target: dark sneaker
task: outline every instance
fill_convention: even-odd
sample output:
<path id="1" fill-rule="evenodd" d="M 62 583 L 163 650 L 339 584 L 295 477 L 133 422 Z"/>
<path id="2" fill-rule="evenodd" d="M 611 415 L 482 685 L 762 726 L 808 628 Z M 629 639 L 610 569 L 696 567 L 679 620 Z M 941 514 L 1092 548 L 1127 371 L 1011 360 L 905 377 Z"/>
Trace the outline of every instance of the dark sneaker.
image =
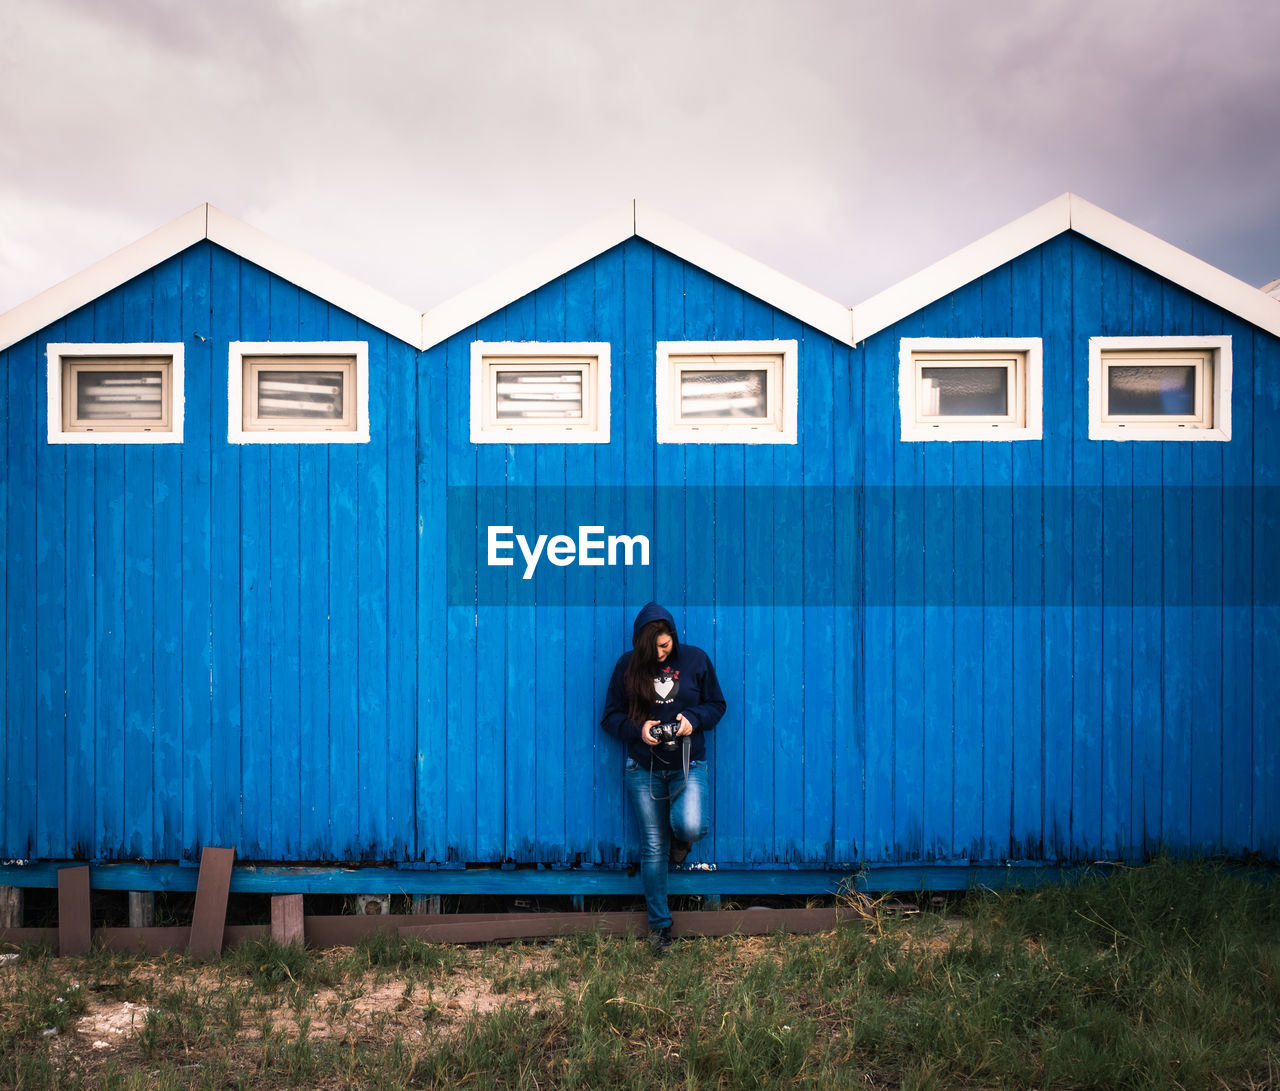
<path id="1" fill-rule="evenodd" d="M 651 932 L 650 938 L 655 954 L 660 957 L 666 953 L 672 946 L 673 940 L 670 926 Z"/>
<path id="2" fill-rule="evenodd" d="M 691 843 L 673 837 L 670 843 L 669 856 L 670 864 L 674 866 L 678 866 L 683 863 L 689 854 L 692 847 Z"/>

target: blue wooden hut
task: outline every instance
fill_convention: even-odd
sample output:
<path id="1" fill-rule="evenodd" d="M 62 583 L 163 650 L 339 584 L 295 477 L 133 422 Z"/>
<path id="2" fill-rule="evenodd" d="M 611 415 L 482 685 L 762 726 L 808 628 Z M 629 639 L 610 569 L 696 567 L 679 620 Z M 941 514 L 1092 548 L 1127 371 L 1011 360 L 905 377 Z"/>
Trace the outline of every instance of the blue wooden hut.
<path id="1" fill-rule="evenodd" d="M 1068 194 L 877 297 L 850 309 L 634 203 L 499 276 L 421 315 L 204 206 L 0 318 L 0 589 L 5 649 L 0 664 L 0 883 L 52 885 L 47 868 L 70 859 L 99 862 L 94 883 L 140 890 L 179 885 L 204 844 L 235 845 L 240 859 L 294 867 L 262 873 L 262 890 L 332 889 L 332 868 L 361 863 L 360 889 L 621 891 L 639 888 L 618 743 L 597 728 L 604 688 L 638 605 L 656 598 L 714 659 L 730 709 L 713 736 L 714 829 L 672 889 L 726 892 L 827 890 L 855 871 L 866 886 L 957 886 L 1019 868 L 1174 852 L 1280 857 L 1277 769 L 1280 653 L 1280 302 Z"/>

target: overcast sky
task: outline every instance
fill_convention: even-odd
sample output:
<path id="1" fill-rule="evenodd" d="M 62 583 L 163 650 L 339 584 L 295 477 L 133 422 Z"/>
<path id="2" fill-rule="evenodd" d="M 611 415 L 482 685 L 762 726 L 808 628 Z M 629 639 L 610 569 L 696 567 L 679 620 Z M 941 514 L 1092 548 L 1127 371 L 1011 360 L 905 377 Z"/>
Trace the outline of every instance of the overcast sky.
<path id="1" fill-rule="evenodd" d="M 1280 3 L 1258 0 L 996 0 L 985 2 L 789 0 L 476 0 L 0 0 L 0 313 L 206 200 L 420 310 L 437 303 L 634 196 L 850 306 L 1069 189 L 1256 286 L 1280 275 Z"/>

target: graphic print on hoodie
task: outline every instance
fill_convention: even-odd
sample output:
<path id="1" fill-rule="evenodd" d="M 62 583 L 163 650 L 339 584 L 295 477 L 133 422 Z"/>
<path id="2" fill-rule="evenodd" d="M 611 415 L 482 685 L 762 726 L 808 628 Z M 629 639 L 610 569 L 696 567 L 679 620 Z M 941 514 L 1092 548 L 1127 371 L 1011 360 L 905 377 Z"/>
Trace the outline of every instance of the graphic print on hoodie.
<path id="1" fill-rule="evenodd" d="M 679 670 L 674 668 L 669 664 L 665 663 L 660 665 L 660 673 L 654 680 L 656 698 L 655 705 L 655 716 L 662 721 L 675 718 L 666 716 L 665 707 L 673 704 L 680 688 L 679 679 Z"/>

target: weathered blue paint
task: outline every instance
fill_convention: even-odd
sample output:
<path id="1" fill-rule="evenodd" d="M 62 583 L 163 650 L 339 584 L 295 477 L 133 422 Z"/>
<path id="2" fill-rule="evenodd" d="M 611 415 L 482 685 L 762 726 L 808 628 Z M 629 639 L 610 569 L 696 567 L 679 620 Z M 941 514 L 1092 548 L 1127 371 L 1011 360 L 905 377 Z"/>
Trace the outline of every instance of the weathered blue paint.
<path id="1" fill-rule="evenodd" d="M 422 353 L 209 242 L 191 248 L 3 353 L 0 596 L 4 625 L 0 859 L 197 860 L 202 844 L 236 844 L 240 860 L 392 863 L 408 869 L 446 868 L 452 890 L 536 874 L 553 889 L 605 890 L 636 857 L 617 744 L 596 727 L 605 685 L 638 604 L 657 596 L 714 657 L 731 709 L 712 739 L 714 834 L 694 856 L 721 869 L 682 877 L 688 888 L 735 892 L 728 875 L 776 872 L 778 889 L 815 889 L 862 864 L 881 876 L 979 874 L 966 868 L 1140 857 L 1156 848 L 1278 857 L 1277 727 L 1280 716 L 1280 424 L 1280 342 L 1095 244 L 1068 233 L 1045 243 L 851 349 L 638 238 L 618 246 Z M 1099 443 L 1087 439 L 1087 342 L 1090 335 L 1231 333 L 1234 359 L 1233 438 L 1229 444 Z M 898 338 L 908 336 L 1044 338 L 1044 441 L 905 445 L 897 437 Z M 798 339 L 801 442 L 793 446 L 654 444 L 654 343 L 661 339 Z M 372 442 L 361 445 L 227 445 L 226 360 L 230 340 L 368 340 Z M 470 343 L 474 340 L 609 341 L 613 352 L 609 445 L 471 445 L 468 432 Z M 44 442 L 44 352 L 50 341 L 184 341 L 187 426 L 182 446 L 51 446 Z M 612 527 L 682 544 L 645 569 L 605 570 L 593 605 L 552 583 L 535 604 L 514 584 L 500 604 L 453 602 L 446 570 L 449 531 L 469 550 L 472 526 L 512 522 L 554 530 L 604 517 Z M 813 549 L 781 556 L 782 528 L 802 527 Z M 469 872 L 463 863 L 548 864 L 550 871 Z"/>

